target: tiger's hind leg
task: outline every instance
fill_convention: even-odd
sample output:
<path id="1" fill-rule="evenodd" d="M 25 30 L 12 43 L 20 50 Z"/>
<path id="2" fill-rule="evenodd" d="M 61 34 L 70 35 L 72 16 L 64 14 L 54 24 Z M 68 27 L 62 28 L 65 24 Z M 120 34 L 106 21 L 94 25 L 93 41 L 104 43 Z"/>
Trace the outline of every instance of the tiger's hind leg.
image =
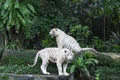
<path id="1" fill-rule="evenodd" d="M 47 70 L 46 70 L 49 63 L 49 61 L 47 60 L 43 60 L 42 62 L 41 69 L 43 73 L 44 74 L 50 75 L 49 74 L 51 73 L 47 72 Z"/>

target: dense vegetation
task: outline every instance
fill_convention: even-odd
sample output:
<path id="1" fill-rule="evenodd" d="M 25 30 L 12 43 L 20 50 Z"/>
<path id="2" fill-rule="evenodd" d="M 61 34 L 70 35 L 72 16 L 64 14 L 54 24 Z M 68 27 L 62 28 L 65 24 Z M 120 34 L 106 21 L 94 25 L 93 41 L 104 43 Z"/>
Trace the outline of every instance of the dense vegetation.
<path id="1" fill-rule="evenodd" d="M 82 47 L 86 46 L 90 46 L 94 47 L 99 51 L 112 51 L 116 52 L 119 51 L 119 44 L 120 33 L 119 35 L 120 27 L 119 29 L 120 23 L 119 21 L 120 17 L 120 5 L 119 1 L 103 0 L 98 0 L 100 1 L 94 0 L 90 0 L 92 1 L 86 0 L 59 0 L 61 1 L 53 0 L 40 0 L 42 1 L 36 0 L 24 0 L 26 1 L 18 0 L 0 0 L 1 1 L 0 6 L 0 11 L 1 13 L 0 18 L 1 46 L 4 45 L 11 49 L 22 49 L 20 48 L 27 49 L 40 49 L 45 47 L 54 46 L 56 45 L 52 39 L 50 38 L 49 33 L 50 29 L 54 27 L 57 27 L 63 30 L 67 33 L 68 33 L 78 40 Z"/>
<path id="2" fill-rule="evenodd" d="M 79 43 L 81 47 L 94 47 L 97 51 L 106 52 L 114 52 L 119 53 L 120 51 L 120 1 L 118 0 L 0 0 L 0 47 L 4 49 L 1 51 L 0 58 L 5 49 L 19 50 L 20 51 L 26 49 L 41 49 L 45 47 L 56 46 L 56 43 L 54 39 L 49 36 L 49 32 L 52 28 L 56 27 L 61 29 L 67 33 L 68 34 L 74 37 Z M 116 71 L 120 68 L 118 66 L 116 67 L 117 66 L 112 67 L 105 64 L 102 64 L 102 66 L 105 66 L 105 70 L 99 63 L 97 71 L 93 70 L 94 72 L 95 73 L 91 76 L 96 76 L 96 80 L 99 80 L 99 75 L 101 80 L 102 79 L 106 77 L 104 75 L 108 74 L 108 77 L 110 77 L 109 74 L 119 74 L 119 71 Z M 13 65 L 13 69 L 19 66 L 18 64 L 6 63 L 10 66 L 5 66 L 0 68 L 2 70 L 6 72 L 8 72 L 12 70 L 12 69 L 7 68 Z M 83 66 L 84 64 L 84 59 L 89 60 L 89 56 L 87 59 L 83 57 L 80 59 L 76 60 L 73 64 L 73 65 L 77 63 L 77 61 L 83 61 Z M 21 70 L 17 69 L 19 74 L 25 69 L 29 67 L 23 67 L 26 65 L 22 65 L 23 66 L 20 66 Z M 94 63 L 97 59 L 92 57 L 90 59 L 93 59 L 93 62 L 91 61 L 90 63 Z M 26 72 L 30 73 L 28 68 Z M 76 65 L 76 67 L 82 66 L 80 65 Z M 88 68 L 85 64 L 85 68 Z M 20 63 L 22 64 L 24 61 Z M 33 74 L 35 70 L 33 70 Z M 100 74 L 103 73 L 105 74 Z M 111 79 L 106 79 L 109 80 Z"/>

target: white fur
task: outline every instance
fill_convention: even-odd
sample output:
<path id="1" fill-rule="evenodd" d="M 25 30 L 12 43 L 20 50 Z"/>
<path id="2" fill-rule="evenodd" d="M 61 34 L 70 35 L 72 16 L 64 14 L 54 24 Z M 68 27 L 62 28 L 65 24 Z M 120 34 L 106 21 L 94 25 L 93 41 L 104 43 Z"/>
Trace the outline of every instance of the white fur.
<path id="1" fill-rule="evenodd" d="M 88 50 L 93 52 L 96 53 L 98 52 L 94 49 L 92 48 L 81 48 L 78 43 L 73 37 L 68 35 L 61 30 L 57 28 L 53 28 L 53 30 L 52 28 L 49 34 L 53 37 L 56 37 L 56 40 L 58 48 L 66 48 L 70 50 L 72 50 L 72 52 L 76 53 L 80 53 L 79 52 Z"/>
<path id="2" fill-rule="evenodd" d="M 69 62 L 70 61 L 72 60 L 74 55 L 71 51 L 67 49 L 55 48 L 46 48 L 41 50 L 36 54 L 36 56 L 34 62 L 34 64 L 33 65 L 29 65 L 28 63 L 28 65 L 32 67 L 36 65 L 38 57 L 40 57 L 42 60 L 41 71 L 42 69 L 43 74 L 50 74 L 50 73 L 46 71 L 48 70 L 46 70 L 49 63 L 49 61 L 57 64 L 58 72 L 59 75 L 63 75 L 67 76 L 70 74 L 66 72 L 66 69 Z M 62 70 L 62 64 L 63 66 L 63 73 Z"/>

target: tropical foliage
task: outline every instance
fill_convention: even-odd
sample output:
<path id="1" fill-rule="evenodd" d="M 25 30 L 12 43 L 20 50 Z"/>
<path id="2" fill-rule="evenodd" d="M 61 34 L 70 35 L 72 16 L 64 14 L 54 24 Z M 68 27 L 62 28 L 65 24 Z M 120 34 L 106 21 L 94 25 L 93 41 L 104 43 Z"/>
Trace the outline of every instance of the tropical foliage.
<path id="1" fill-rule="evenodd" d="M 11 49 L 23 50 L 24 49 L 39 49 L 47 47 L 51 47 L 56 46 L 56 44 L 55 39 L 50 37 L 49 34 L 50 29 L 54 27 L 60 28 L 68 34 L 74 37 L 79 43 L 81 47 L 86 47 L 86 46 L 95 48 L 98 51 L 103 52 L 117 52 L 119 55 L 120 49 L 120 1 L 118 0 L 0 0 L 0 47 L 1 51 L 0 58 L 2 58 L 2 54 L 6 48 Z M 104 59 L 97 65 L 95 64 L 99 61 L 98 60 L 90 55 L 84 55 L 77 58 L 75 59 L 72 64 L 71 71 L 75 73 L 75 77 L 77 76 L 81 79 L 86 80 L 84 77 L 92 75 L 93 76 L 95 76 L 95 79 L 98 80 L 105 78 L 105 79 L 108 78 L 108 80 L 114 79 L 110 77 L 112 73 L 113 74 L 119 74 L 119 67 L 115 67 L 120 65 L 115 63 L 108 65 Z M 33 70 L 24 65 L 21 64 L 25 63 L 29 63 L 23 61 L 27 59 L 23 59 L 19 61 L 10 59 L 11 62 L 6 61 L 6 65 L 0 67 L 1 71 L 10 72 L 20 73 L 24 72 L 25 68 L 28 72 L 31 70 L 36 72 L 36 69 Z M 108 77 L 104 76 L 109 73 Z M 23 66 L 19 66 L 18 62 Z M 93 69 L 97 66 L 97 70 Z M 100 63 L 103 61 L 104 65 Z M 117 75 L 118 79 L 120 78 Z M 114 66 L 114 68 L 112 67 L 110 66 Z M 79 72 L 81 73 L 83 74 L 79 74 Z M 112 59 L 111 61 L 108 62 L 112 62 Z M 7 66 L 8 63 L 8 68 Z"/>
<path id="2" fill-rule="evenodd" d="M 71 73 L 75 72 L 73 73 L 78 76 L 77 77 L 76 76 L 77 80 L 79 79 L 84 80 L 84 76 L 89 77 L 94 75 L 95 74 L 94 70 L 95 72 L 95 65 L 98 64 L 98 60 L 94 57 L 93 58 L 93 54 L 92 56 L 91 54 L 86 52 L 85 54 L 84 52 L 84 55 L 77 57 L 75 57 L 75 61 L 74 59 L 70 70 Z M 78 55 L 77 54 L 77 56 L 78 56 Z"/>
<path id="3" fill-rule="evenodd" d="M 1 0 L 0 3 L 0 14 L 1 12 L 0 19 L 0 28 L 1 32 L 5 35 L 1 35 L 6 37 L 5 38 L 6 43 L 4 44 L 8 45 L 8 48 L 14 49 L 18 49 L 18 47 L 22 47 L 22 45 L 24 41 L 25 38 L 23 37 L 28 37 L 28 34 L 30 34 L 29 31 L 30 27 L 29 29 L 29 26 L 27 26 L 28 23 L 32 23 L 31 22 L 30 18 L 33 17 L 33 13 L 35 13 L 35 11 L 32 5 L 28 3 L 22 2 L 18 0 Z"/>
<path id="4" fill-rule="evenodd" d="M 78 26 L 74 26 L 70 27 L 70 31 L 69 34 L 75 38 L 79 43 L 81 46 L 82 46 L 90 44 L 91 41 L 90 41 L 92 38 L 92 32 L 91 34 L 90 30 L 88 26 L 76 25 Z M 85 46 L 85 47 L 86 47 L 87 46 Z"/>

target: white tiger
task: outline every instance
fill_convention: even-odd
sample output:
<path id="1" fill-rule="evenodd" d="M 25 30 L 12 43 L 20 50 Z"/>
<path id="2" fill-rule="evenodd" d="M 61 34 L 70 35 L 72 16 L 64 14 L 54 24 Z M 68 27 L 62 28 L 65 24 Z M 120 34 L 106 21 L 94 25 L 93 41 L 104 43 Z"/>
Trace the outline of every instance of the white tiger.
<path id="1" fill-rule="evenodd" d="M 68 49 L 54 48 L 46 48 L 41 50 L 36 54 L 36 56 L 34 62 L 34 64 L 33 65 L 29 65 L 28 63 L 28 66 L 32 67 L 36 65 L 38 57 L 40 57 L 42 60 L 41 71 L 42 69 L 43 74 L 49 74 L 51 73 L 47 72 L 47 69 L 46 71 L 49 62 L 52 62 L 57 64 L 58 72 L 59 75 L 63 75 L 67 76 L 70 74 L 66 72 L 67 66 L 69 62 L 73 59 L 74 54 Z M 63 66 L 63 73 L 62 70 L 62 64 Z"/>
<path id="2" fill-rule="evenodd" d="M 49 34 L 53 37 L 56 37 L 56 40 L 58 48 L 69 48 L 67 49 L 72 50 L 72 52 L 76 53 L 80 53 L 82 51 L 86 51 L 87 50 L 91 51 L 95 53 L 97 53 L 97 51 L 95 49 L 91 48 L 81 48 L 78 43 L 73 37 L 68 35 L 64 32 L 61 30 L 57 28 L 52 28 L 54 29 L 51 29 Z"/>

